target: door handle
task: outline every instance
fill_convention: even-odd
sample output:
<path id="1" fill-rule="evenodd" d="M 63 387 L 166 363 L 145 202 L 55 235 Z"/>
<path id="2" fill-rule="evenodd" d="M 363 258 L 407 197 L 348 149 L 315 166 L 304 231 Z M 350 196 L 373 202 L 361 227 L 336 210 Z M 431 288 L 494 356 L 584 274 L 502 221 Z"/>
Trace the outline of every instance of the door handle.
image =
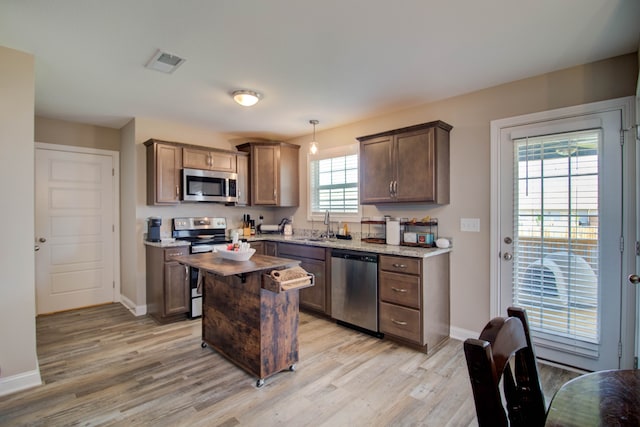
<path id="1" fill-rule="evenodd" d="M 38 241 L 42 243 L 46 242 L 46 238 L 42 237 L 41 237 L 37 240 L 40 240 Z"/>
<path id="2" fill-rule="evenodd" d="M 40 246 L 36 245 L 34 247 L 34 251 L 36 252 L 40 250 Z"/>
<path id="3" fill-rule="evenodd" d="M 640 283 L 640 276 L 639 276 L 636 274 L 632 274 L 628 276 L 628 280 L 630 284 L 632 284 L 636 285 Z"/>
<path id="4" fill-rule="evenodd" d="M 505 254 L 504 252 L 503 259 L 506 261 L 511 261 L 513 257 L 514 256 L 510 253 L 506 252 Z"/>

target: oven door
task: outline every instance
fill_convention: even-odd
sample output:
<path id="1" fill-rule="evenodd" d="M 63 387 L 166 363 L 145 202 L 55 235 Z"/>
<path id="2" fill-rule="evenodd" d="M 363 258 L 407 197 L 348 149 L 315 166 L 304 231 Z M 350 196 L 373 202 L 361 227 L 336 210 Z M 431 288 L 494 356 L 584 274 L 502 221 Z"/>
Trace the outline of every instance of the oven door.
<path id="1" fill-rule="evenodd" d="M 184 201 L 236 202 L 237 201 L 236 192 L 236 186 L 237 174 L 233 173 L 219 172 L 185 168 L 182 171 L 182 177 L 183 189 L 182 196 Z"/>
<path id="2" fill-rule="evenodd" d="M 189 313 L 189 318 L 197 318 L 202 316 L 202 288 L 205 284 L 200 281 L 199 269 L 190 266 L 190 291 L 191 301 Z"/>

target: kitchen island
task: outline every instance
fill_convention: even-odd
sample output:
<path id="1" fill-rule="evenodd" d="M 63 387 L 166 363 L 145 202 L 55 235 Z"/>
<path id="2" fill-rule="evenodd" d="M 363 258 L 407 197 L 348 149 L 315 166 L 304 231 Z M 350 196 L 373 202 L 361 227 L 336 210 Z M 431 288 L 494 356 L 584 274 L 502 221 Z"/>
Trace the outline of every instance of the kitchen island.
<path id="1" fill-rule="evenodd" d="M 287 369 L 294 371 L 298 356 L 299 289 L 308 286 L 313 286 L 313 282 L 285 289 L 271 279 L 269 272 L 297 266 L 300 261 L 256 254 L 247 261 L 235 261 L 224 259 L 217 253 L 202 253 L 175 257 L 174 261 L 199 269 L 202 276 L 203 292 L 202 347 L 208 345 L 235 364 L 249 373 L 258 377 L 257 386 L 263 386 L 265 378 Z"/>

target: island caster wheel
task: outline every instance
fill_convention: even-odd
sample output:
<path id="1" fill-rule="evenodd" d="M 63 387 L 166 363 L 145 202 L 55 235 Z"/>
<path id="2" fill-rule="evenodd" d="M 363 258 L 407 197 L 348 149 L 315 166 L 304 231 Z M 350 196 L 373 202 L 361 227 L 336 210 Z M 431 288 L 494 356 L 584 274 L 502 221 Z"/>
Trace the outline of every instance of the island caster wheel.
<path id="1" fill-rule="evenodd" d="M 256 384 L 256 387 L 259 388 L 263 386 L 265 382 L 264 379 L 259 379 Z"/>
<path id="2" fill-rule="evenodd" d="M 204 341 L 202 342 L 201 343 L 201 348 L 206 348 L 207 346 L 207 345 Z"/>
<path id="3" fill-rule="evenodd" d="M 296 366 L 297 365 L 293 364 L 289 367 L 289 371 L 293 371 L 292 372 L 296 370 Z"/>

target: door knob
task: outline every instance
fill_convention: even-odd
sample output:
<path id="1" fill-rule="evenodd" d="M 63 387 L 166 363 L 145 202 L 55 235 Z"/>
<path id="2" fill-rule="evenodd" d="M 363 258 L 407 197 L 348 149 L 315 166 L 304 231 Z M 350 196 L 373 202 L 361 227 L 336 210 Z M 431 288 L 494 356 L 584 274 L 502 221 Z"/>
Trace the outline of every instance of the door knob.
<path id="1" fill-rule="evenodd" d="M 507 244 L 512 244 L 513 241 L 512 238 L 507 236 L 507 237 L 504 238 L 504 242 Z"/>
<path id="2" fill-rule="evenodd" d="M 510 253 L 506 252 L 505 254 L 504 252 L 503 259 L 507 261 L 511 261 L 513 257 L 514 256 Z"/>
<path id="3" fill-rule="evenodd" d="M 636 274 L 632 274 L 628 276 L 628 279 L 629 283 L 638 285 L 636 284 L 640 283 L 640 276 L 639 276 Z"/>
<path id="4" fill-rule="evenodd" d="M 41 237 L 37 240 L 40 240 L 38 241 L 42 243 L 46 242 L 46 238 L 42 237 Z"/>

